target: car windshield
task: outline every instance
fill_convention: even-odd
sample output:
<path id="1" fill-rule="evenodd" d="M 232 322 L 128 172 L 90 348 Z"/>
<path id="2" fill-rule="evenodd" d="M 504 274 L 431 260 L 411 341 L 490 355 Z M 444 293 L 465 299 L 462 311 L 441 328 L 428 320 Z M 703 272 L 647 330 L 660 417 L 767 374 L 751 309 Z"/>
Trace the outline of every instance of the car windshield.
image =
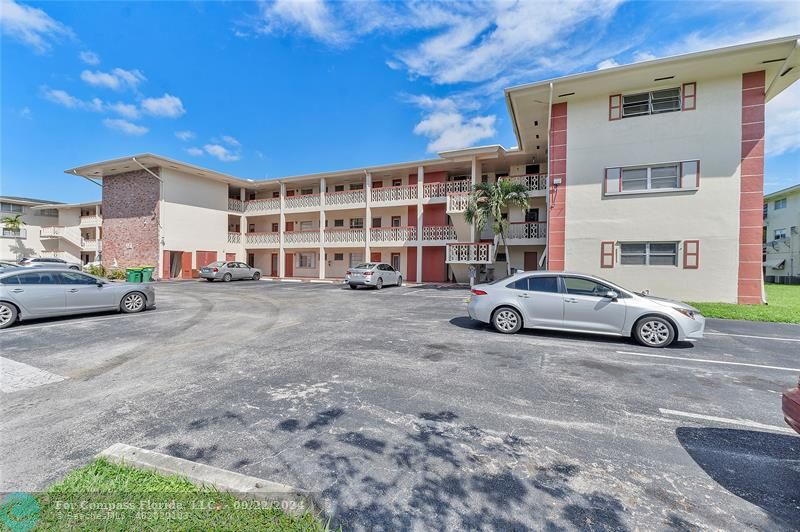
<path id="1" fill-rule="evenodd" d="M 217 261 L 208 265 L 208 267 L 221 267 L 225 265 L 225 262 L 223 261 Z"/>
<path id="2" fill-rule="evenodd" d="M 356 266 L 354 267 L 357 269 L 370 269 L 374 267 L 376 265 L 373 263 L 363 263 Z"/>

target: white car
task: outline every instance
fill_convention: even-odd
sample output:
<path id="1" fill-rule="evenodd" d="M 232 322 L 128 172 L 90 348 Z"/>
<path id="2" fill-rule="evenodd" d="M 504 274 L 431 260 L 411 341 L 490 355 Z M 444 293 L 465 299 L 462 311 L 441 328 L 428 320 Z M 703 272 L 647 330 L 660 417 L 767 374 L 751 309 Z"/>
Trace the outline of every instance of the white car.
<path id="1" fill-rule="evenodd" d="M 401 273 L 393 268 L 390 264 L 384 263 L 363 263 L 347 270 L 344 283 L 349 284 L 351 289 L 355 289 L 359 286 L 369 286 L 380 289 L 387 285 L 392 285 L 401 286 L 403 281 Z"/>
<path id="2" fill-rule="evenodd" d="M 81 270 L 81 265 L 78 263 L 71 263 L 59 258 L 45 257 L 26 257 L 19 260 L 17 264 L 21 267 L 55 268 L 68 268 L 74 270 Z"/>

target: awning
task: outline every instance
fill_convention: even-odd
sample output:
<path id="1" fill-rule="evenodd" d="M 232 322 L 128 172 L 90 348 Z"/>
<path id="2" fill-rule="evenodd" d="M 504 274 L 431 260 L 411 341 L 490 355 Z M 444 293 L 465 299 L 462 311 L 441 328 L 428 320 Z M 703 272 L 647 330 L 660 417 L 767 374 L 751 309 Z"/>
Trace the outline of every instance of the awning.
<path id="1" fill-rule="evenodd" d="M 766 268 L 777 269 L 783 269 L 785 264 L 785 259 L 773 259 L 769 260 L 765 260 L 764 264 Z"/>

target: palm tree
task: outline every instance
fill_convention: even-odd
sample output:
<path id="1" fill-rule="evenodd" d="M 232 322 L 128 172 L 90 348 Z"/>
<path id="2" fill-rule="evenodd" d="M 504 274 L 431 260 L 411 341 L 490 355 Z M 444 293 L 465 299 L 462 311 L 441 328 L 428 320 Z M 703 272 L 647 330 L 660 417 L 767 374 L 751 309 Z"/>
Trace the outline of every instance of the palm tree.
<path id="1" fill-rule="evenodd" d="M 13 216 L 7 216 L 3 217 L 0 221 L 4 227 L 18 233 L 21 229 L 26 223 L 21 219 L 22 215 L 21 214 L 17 214 Z"/>
<path id="2" fill-rule="evenodd" d="M 503 218 L 502 212 L 512 207 L 527 209 L 528 205 L 527 189 L 521 184 L 513 182 L 507 179 L 500 179 L 495 183 L 482 183 L 476 184 L 468 202 L 464 215 L 467 222 L 475 225 L 479 233 L 489 224 L 495 236 L 499 238 L 503 245 L 506 253 L 507 274 L 511 276 L 510 257 L 506 237 L 509 227 L 509 222 L 507 218 Z M 497 256 L 497 247 L 495 247 L 493 261 Z"/>

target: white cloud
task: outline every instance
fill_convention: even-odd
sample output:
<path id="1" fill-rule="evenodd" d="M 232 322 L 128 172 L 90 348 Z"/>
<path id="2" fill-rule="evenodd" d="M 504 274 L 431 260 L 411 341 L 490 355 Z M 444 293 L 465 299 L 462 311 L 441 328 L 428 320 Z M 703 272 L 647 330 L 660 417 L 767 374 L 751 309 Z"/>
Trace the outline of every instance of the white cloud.
<path id="1" fill-rule="evenodd" d="M 138 70 L 127 70 L 119 68 L 115 68 L 110 72 L 84 70 L 80 76 L 82 80 L 91 85 L 103 87 L 115 90 L 119 90 L 125 88 L 130 88 L 134 89 L 142 82 L 146 80 L 145 76 Z"/>
<path id="2" fill-rule="evenodd" d="M 97 53 L 87 50 L 79 52 L 79 56 L 80 60 L 89 65 L 95 66 L 100 63 L 100 59 Z"/>
<path id="3" fill-rule="evenodd" d="M 204 154 L 204 150 L 198 147 L 190 147 L 186 149 L 186 151 L 189 155 L 196 156 L 200 156 Z"/>
<path id="4" fill-rule="evenodd" d="M 478 116 L 466 119 L 461 113 L 437 111 L 430 114 L 415 126 L 413 133 L 427 137 L 430 141 L 427 146 L 427 150 L 433 153 L 472 146 L 478 141 L 494 136 L 496 132 L 495 125 L 496 115 Z"/>
<path id="5" fill-rule="evenodd" d="M 636 51 L 633 56 L 634 62 L 641 62 L 653 60 L 658 57 L 652 53 L 648 52 Z"/>
<path id="6" fill-rule="evenodd" d="M 621 65 L 618 62 L 613 59 L 609 58 L 604 60 L 597 64 L 597 68 L 598 70 L 602 70 L 616 67 Z"/>
<path id="7" fill-rule="evenodd" d="M 140 136 L 145 134 L 148 132 L 148 128 L 135 124 L 123 119 L 104 119 L 103 123 L 107 128 L 119 131 L 125 134 L 135 136 Z"/>
<path id="8" fill-rule="evenodd" d="M 239 160 L 240 156 L 238 153 L 231 152 L 229 149 L 219 144 L 205 144 L 204 147 L 205 152 L 221 161 L 226 162 L 236 161 Z"/>
<path id="9" fill-rule="evenodd" d="M 74 35 L 71 29 L 51 17 L 43 10 L 15 2 L 14 0 L 0 0 L 0 26 L 2 32 L 32 48 L 37 53 L 44 53 L 51 49 L 53 43 L 64 37 L 73 37 Z"/>
<path id="10" fill-rule="evenodd" d="M 349 40 L 348 34 L 339 26 L 334 15 L 323 0 L 277 0 L 272 3 L 261 3 L 261 22 L 256 30 L 262 33 L 274 33 L 298 29 L 321 41 L 331 44 L 342 44 Z"/>
<path id="11" fill-rule="evenodd" d="M 177 97 L 166 93 L 162 97 L 156 98 L 145 98 L 141 103 L 142 110 L 148 114 L 161 117 L 176 118 L 186 113 L 181 100 Z"/>
<path id="12" fill-rule="evenodd" d="M 68 108 L 77 108 L 82 107 L 82 101 L 63 90 L 57 89 L 50 89 L 44 86 L 42 89 L 44 97 L 48 100 L 52 102 Z"/>
<path id="13" fill-rule="evenodd" d="M 139 110 L 136 105 L 132 104 L 128 104 L 123 102 L 117 102 L 113 104 L 108 104 L 107 107 L 109 110 L 127 118 L 134 119 L 138 118 L 140 114 Z"/>
<path id="14" fill-rule="evenodd" d="M 241 143 L 235 137 L 224 135 L 226 136 L 222 136 L 223 143 L 224 142 L 235 147 L 240 147 Z"/>
<path id="15" fill-rule="evenodd" d="M 177 138 L 185 142 L 186 142 L 195 138 L 195 133 L 189 130 L 184 130 L 180 131 L 177 131 L 174 133 L 176 137 Z M 202 149 L 201 152 L 202 154 Z"/>
<path id="16" fill-rule="evenodd" d="M 27 119 L 31 119 L 32 117 L 32 112 L 30 108 L 26 106 L 19 110 L 19 114 L 21 118 Z"/>
<path id="17" fill-rule="evenodd" d="M 800 83 L 796 83 L 766 104 L 766 112 L 765 153 L 769 156 L 775 156 L 800 149 L 800 130 L 798 126 L 800 122 Z"/>

